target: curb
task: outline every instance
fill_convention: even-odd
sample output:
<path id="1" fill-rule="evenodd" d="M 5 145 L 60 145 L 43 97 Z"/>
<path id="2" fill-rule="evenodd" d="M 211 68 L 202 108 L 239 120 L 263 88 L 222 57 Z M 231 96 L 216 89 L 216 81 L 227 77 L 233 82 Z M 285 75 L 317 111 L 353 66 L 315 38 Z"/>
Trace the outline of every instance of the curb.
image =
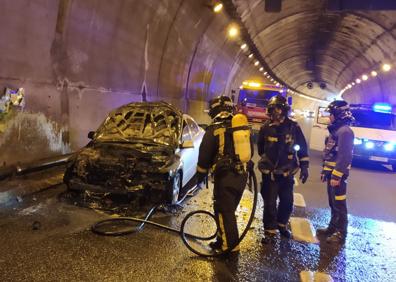
<path id="1" fill-rule="evenodd" d="M 58 185 L 64 182 L 63 181 L 64 167 L 62 170 L 57 172 L 54 172 L 52 176 L 43 178 L 43 177 L 36 179 L 15 179 L 8 181 L 2 181 L 5 183 L 1 186 L 6 187 L 4 191 L 0 192 L 0 206 L 8 206 L 22 201 L 22 198 L 42 191 Z"/>

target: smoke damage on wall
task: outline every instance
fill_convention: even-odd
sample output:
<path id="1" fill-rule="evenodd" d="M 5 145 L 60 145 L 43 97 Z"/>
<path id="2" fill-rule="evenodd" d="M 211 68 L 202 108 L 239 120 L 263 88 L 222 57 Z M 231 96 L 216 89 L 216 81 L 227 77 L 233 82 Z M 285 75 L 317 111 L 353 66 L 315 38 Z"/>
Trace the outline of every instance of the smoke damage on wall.
<path id="1" fill-rule="evenodd" d="M 3 124 L 3 129 L 0 133 L 0 149 L 1 155 L 0 160 L 2 166 L 14 164 L 20 162 L 25 162 L 70 152 L 70 147 L 62 141 L 62 136 L 64 129 L 60 127 L 54 122 L 50 120 L 42 113 L 34 113 L 14 111 L 8 116 L 7 120 Z"/>

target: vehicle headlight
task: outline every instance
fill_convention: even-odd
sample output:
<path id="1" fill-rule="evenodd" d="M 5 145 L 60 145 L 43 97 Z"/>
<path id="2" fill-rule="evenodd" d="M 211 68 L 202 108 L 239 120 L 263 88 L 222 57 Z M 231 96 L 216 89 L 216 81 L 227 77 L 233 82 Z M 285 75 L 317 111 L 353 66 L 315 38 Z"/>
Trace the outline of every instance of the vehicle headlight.
<path id="1" fill-rule="evenodd" d="M 369 141 L 365 143 L 365 148 L 368 149 L 373 149 L 375 145 L 374 142 L 370 141 Z"/>
<path id="2" fill-rule="evenodd" d="M 363 143 L 362 139 L 358 138 L 354 138 L 354 145 L 361 145 Z"/>
<path id="3" fill-rule="evenodd" d="M 385 151 L 393 151 L 395 148 L 395 144 L 393 143 L 386 143 L 384 146 Z"/>

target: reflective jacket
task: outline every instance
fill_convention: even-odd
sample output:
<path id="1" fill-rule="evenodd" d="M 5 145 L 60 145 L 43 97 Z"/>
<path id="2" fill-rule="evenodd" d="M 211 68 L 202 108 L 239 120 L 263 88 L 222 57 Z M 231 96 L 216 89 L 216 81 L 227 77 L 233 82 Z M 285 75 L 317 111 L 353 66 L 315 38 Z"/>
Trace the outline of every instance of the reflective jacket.
<path id="1" fill-rule="evenodd" d="M 329 176 L 333 179 L 338 180 L 344 176 L 348 176 L 352 161 L 354 141 L 354 134 L 348 124 L 336 124 L 328 126 L 328 129 L 330 134 L 325 143 L 325 148 L 323 154 L 323 173 Z"/>
<path id="2" fill-rule="evenodd" d="M 226 169 L 226 170 L 233 169 L 241 169 L 242 163 L 238 161 L 237 156 L 236 158 L 233 142 L 232 131 L 230 130 L 232 117 L 218 121 L 208 126 L 205 133 L 200 146 L 198 160 L 197 171 L 201 173 L 207 173 L 211 170 Z M 253 156 L 253 144 L 251 141 L 251 153 Z"/>
<path id="3" fill-rule="evenodd" d="M 258 147 L 258 152 L 261 157 L 259 164 L 260 171 L 265 174 L 268 173 L 282 174 L 285 176 L 296 173 L 299 166 L 302 167 L 309 167 L 309 162 L 307 144 L 301 129 L 297 123 L 287 118 L 283 122 L 277 125 L 268 120 L 260 129 L 257 143 Z"/>

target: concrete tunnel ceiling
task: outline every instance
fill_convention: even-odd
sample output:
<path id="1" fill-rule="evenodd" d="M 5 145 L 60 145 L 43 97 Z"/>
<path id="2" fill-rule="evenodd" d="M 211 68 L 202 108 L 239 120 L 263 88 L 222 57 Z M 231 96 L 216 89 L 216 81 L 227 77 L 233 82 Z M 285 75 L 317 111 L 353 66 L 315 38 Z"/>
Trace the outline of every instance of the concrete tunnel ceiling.
<path id="1" fill-rule="evenodd" d="M 367 7 L 361 5 L 361 9 L 345 10 L 330 9 L 334 1 L 317 0 L 313 1 L 295 0 L 269 1 L 281 3 L 280 11 L 267 13 L 264 0 L 232 0 L 223 2 L 230 14 L 236 19 L 240 21 L 254 43 L 267 66 L 280 81 L 302 93 L 322 99 L 333 100 L 347 86 L 365 74 L 371 79 L 365 81 L 343 92 L 343 98 L 352 102 L 370 103 L 376 101 L 382 101 L 396 103 L 396 95 L 391 91 L 396 81 L 394 71 L 387 73 L 379 72 L 383 63 L 395 63 L 396 51 L 396 12 L 391 10 L 374 11 L 362 9 Z M 369 75 L 374 69 L 379 75 L 373 78 Z M 307 89 L 307 82 L 312 82 L 313 88 Z M 320 83 L 325 83 L 326 89 L 320 89 Z M 381 8 L 374 5 L 372 0 L 371 8 Z M 370 2 L 366 0 L 359 3 Z"/>

